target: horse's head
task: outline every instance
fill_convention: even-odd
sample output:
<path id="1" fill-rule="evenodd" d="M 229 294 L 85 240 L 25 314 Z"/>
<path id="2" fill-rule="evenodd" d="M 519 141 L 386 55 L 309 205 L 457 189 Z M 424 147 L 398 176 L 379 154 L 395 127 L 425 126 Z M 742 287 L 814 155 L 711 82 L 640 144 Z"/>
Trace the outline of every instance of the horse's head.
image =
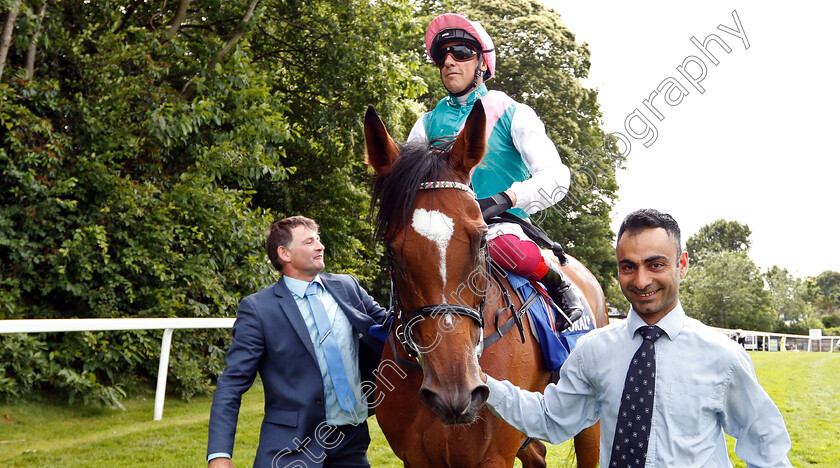
<path id="1" fill-rule="evenodd" d="M 485 151 L 485 116 L 482 104 L 477 102 L 459 136 L 449 145 L 410 142 L 401 146 L 392 140 L 384 125 L 372 107 L 368 109 L 365 119 L 366 161 L 375 171 L 373 206 L 378 206 L 376 217 L 377 232 L 385 242 L 393 274 L 395 305 L 398 310 L 398 333 L 410 354 L 416 353 L 423 369 L 423 381 L 419 395 L 420 399 L 437 414 L 444 424 L 461 424 L 474 422 L 490 391 L 481 381 L 478 359 L 482 344 L 483 306 L 487 285 L 485 225 L 473 192 L 469 188 L 470 172 L 481 160 Z"/>

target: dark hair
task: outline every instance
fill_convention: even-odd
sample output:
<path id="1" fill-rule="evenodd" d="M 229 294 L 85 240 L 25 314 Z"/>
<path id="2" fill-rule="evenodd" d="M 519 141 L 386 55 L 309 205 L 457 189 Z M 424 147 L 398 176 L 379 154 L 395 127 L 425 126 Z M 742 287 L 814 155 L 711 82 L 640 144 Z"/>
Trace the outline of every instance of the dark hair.
<path id="1" fill-rule="evenodd" d="M 677 254 L 681 254 L 681 235 L 679 226 L 675 219 L 668 214 L 660 212 L 654 209 L 641 209 L 629 214 L 625 218 L 620 227 L 618 232 L 616 245 L 625 232 L 635 233 L 644 229 L 662 228 L 676 241 L 677 247 Z"/>
<path id="2" fill-rule="evenodd" d="M 309 218 L 302 216 L 294 216 L 282 219 L 272 224 L 268 231 L 265 245 L 267 254 L 274 268 L 282 273 L 283 268 L 283 264 L 278 257 L 277 250 L 279 246 L 290 247 L 293 238 L 291 230 L 299 226 L 304 226 L 309 229 L 314 231 L 318 231 L 319 227 L 315 221 Z"/>

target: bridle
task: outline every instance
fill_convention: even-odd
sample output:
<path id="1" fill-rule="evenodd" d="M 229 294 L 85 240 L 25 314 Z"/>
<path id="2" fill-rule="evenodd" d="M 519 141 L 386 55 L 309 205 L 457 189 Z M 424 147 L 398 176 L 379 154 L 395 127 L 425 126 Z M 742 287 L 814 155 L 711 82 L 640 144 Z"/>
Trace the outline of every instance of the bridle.
<path id="1" fill-rule="evenodd" d="M 431 349 L 437 345 L 437 341 L 430 345 L 420 349 L 412 335 L 412 331 L 417 322 L 421 321 L 427 317 L 433 318 L 443 314 L 468 317 L 477 323 L 479 327 L 479 341 L 476 347 L 476 353 L 479 358 L 484 348 L 484 310 L 491 276 L 489 250 L 485 241 L 481 241 L 480 254 L 484 259 L 485 288 L 481 295 L 482 299 L 477 309 L 461 304 L 429 304 L 418 307 L 408 312 L 405 311 L 395 286 L 393 260 L 393 254 L 388 246 L 386 249 L 386 254 L 388 262 L 388 271 L 391 282 L 391 294 L 395 314 L 401 324 L 396 331 L 397 338 L 408 357 L 420 359 L 420 353 Z M 430 190 L 453 189 L 465 191 L 475 199 L 475 193 L 468 185 L 454 181 L 433 181 L 421 183 L 419 190 Z"/>

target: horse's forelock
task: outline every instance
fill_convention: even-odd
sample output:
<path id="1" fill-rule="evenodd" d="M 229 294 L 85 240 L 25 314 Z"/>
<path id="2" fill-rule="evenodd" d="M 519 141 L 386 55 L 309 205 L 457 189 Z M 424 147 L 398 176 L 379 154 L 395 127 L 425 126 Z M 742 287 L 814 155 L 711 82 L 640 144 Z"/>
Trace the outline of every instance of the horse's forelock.
<path id="1" fill-rule="evenodd" d="M 428 143 L 417 140 L 400 145 L 400 155 L 386 172 L 374 178 L 371 212 L 375 212 L 375 230 L 378 237 L 388 240 L 399 230 L 408 224 L 421 183 L 438 180 L 448 180 L 451 176 L 452 170 L 447 160 L 452 146 L 452 139 L 442 139 Z"/>

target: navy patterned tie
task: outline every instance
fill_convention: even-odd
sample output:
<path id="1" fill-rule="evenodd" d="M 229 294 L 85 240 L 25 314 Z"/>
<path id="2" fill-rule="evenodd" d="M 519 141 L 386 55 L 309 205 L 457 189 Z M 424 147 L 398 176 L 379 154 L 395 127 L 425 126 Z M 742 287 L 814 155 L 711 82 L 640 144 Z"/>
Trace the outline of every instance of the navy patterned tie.
<path id="1" fill-rule="evenodd" d="M 624 390 L 619 410 L 609 467 L 641 467 L 645 465 L 653 407 L 655 383 L 655 341 L 665 333 L 658 326 L 643 326 L 636 330 L 643 336 L 643 342 L 633 357 L 626 376 Z"/>

